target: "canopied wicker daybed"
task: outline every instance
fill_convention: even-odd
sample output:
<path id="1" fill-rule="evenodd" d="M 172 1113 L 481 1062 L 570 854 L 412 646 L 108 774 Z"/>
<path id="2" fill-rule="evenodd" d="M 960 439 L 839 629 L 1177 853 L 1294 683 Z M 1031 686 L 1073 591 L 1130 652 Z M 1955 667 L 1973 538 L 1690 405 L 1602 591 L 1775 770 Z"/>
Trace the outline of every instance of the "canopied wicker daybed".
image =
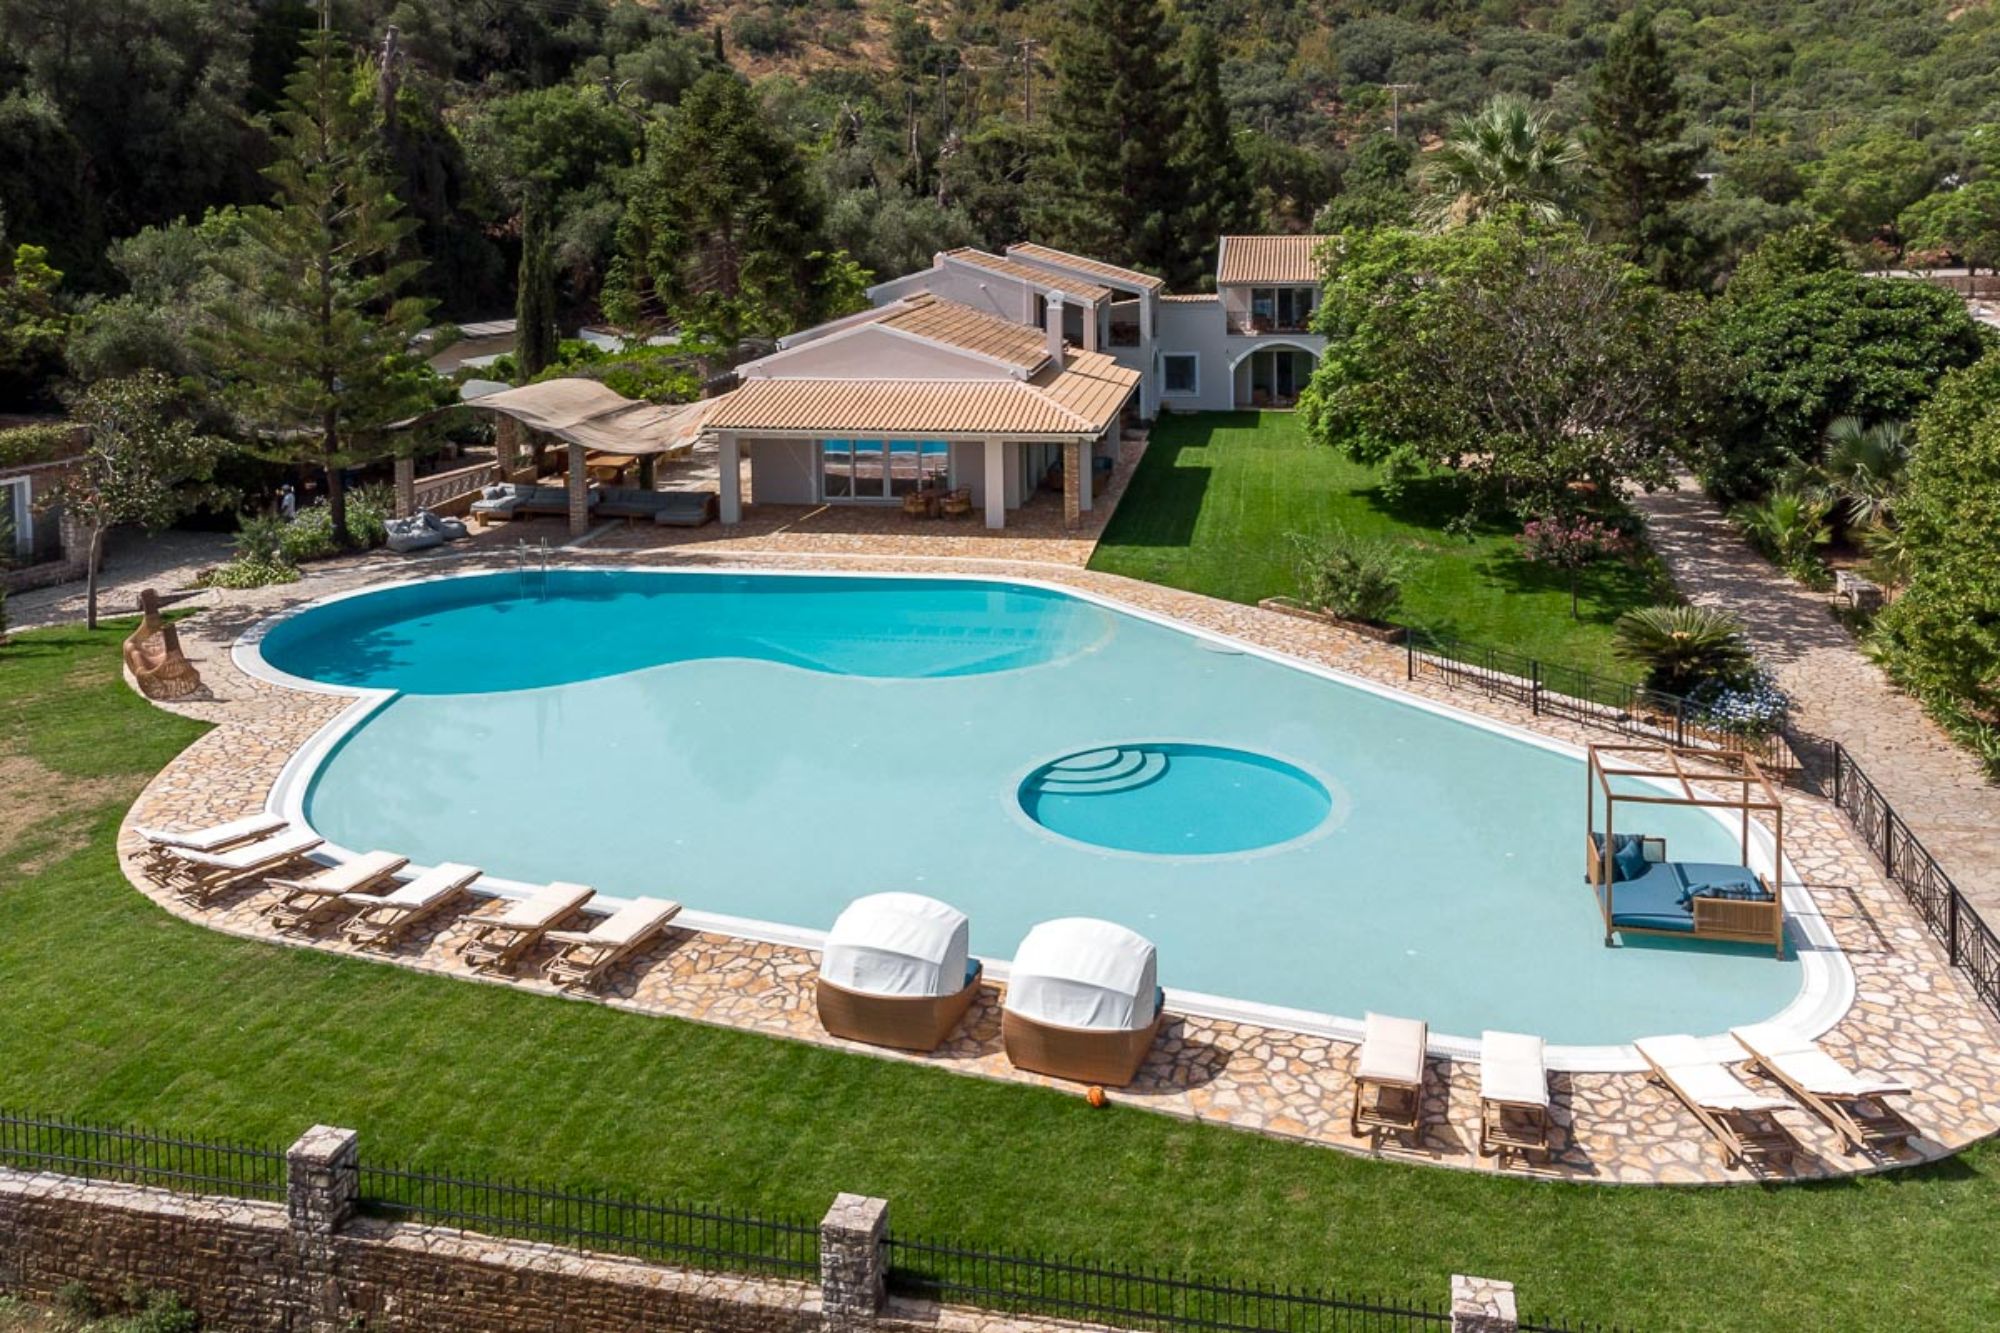
<path id="1" fill-rule="evenodd" d="M 929 1051 L 940 1045 L 965 1014 L 980 987 L 981 965 L 968 961 L 969 922 L 964 914 L 946 904 L 916 893 L 888 892 L 858 898 L 843 911 L 826 937 L 816 989 L 818 1013 L 823 1027 L 834 1036 L 892 1048 Z"/>
<path id="2" fill-rule="evenodd" d="M 1019 1068 L 1083 1082 L 1119 1086 L 1132 1082 L 1151 1047 L 1163 1020 L 1155 947 L 1138 934 L 1111 922 L 1068 917 L 1034 926 L 1017 951 L 1008 982 L 1003 1014 L 1003 1042 L 1009 1061 Z"/>
<path id="3" fill-rule="evenodd" d="M 1701 750 L 1655 744 L 1590 745 L 1587 784 L 1587 879 L 1598 894 L 1608 946 L 1616 934 L 1653 934 L 1769 944 L 1780 959 L 1784 954 L 1783 904 L 1778 884 L 1750 867 L 1752 816 L 1764 816 L 1773 832 L 1773 874 L 1782 873 L 1784 812 L 1776 790 L 1754 758 L 1737 752 Z M 1680 806 L 1735 811 L 1741 818 L 1740 863 L 1709 863 L 1669 860 L 1665 838 L 1617 830 L 1618 815 L 1633 806 Z M 1598 831 L 1596 815 L 1600 793 L 1604 803 L 1603 829 Z"/>

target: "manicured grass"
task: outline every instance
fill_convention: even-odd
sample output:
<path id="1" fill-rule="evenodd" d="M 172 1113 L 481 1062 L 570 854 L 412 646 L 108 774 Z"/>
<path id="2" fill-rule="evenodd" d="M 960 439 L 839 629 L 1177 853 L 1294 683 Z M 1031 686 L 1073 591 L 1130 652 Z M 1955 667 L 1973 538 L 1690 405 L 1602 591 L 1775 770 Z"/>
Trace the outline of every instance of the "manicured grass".
<path id="1" fill-rule="evenodd" d="M 1297 414 L 1244 412 L 1161 417 L 1142 463 L 1097 549 L 1091 567 L 1241 602 L 1296 592 L 1286 534 L 1342 527 L 1354 534 L 1407 542 L 1415 558 L 1398 618 L 1424 627 L 1625 679 L 1637 678 L 1635 669 L 1610 655 L 1611 625 L 1622 612 L 1661 599 L 1664 577 L 1650 556 L 1632 563 L 1610 562 L 1585 572 L 1579 618 L 1572 620 L 1565 576 L 1521 559 L 1510 525 L 1484 525 L 1465 536 L 1445 530 L 1461 510 L 1446 478 L 1415 481 L 1393 501 L 1381 492 L 1379 472 L 1308 440 Z"/>
<path id="2" fill-rule="evenodd" d="M 897 1228 L 995 1249 L 1056 1251 L 1268 1283 L 1292 1283 L 1436 1300 L 1455 1271 L 1516 1278 L 1532 1311 L 1648 1329 L 1988 1329 L 2000 1318 L 2000 1153 L 1988 1146 L 1932 1168 L 1825 1186 L 1673 1190 L 1554 1185 L 1370 1162 L 1324 1150 L 1123 1109 L 1093 1112 L 1081 1098 L 405 971 L 390 966 L 225 938 L 168 916 L 122 881 L 112 846 L 120 814 L 142 783 L 201 730 L 129 695 L 116 676 L 119 628 L 25 634 L 0 659 L 0 1105 L 282 1144 L 315 1120 L 358 1127 L 370 1156 L 816 1218 L 839 1189 L 888 1196 Z"/>

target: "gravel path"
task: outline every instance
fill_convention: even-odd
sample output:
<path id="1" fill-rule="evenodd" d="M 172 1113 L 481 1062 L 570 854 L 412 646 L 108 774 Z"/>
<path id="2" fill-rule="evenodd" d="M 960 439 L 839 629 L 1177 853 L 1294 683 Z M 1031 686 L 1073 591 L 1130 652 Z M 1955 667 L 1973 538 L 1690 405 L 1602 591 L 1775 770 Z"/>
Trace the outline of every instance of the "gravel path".
<path id="1" fill-rule="evenodd" d="M 151 586 L 165 596 L 187 586 L 198 570 L 227 560 L 231 538 L 226 534 L 172 530 L 150 535 L 138 529 L 121 529 L 109 534 L 99 578 L 99 612 L 102 617 L 136 614 L 138 594 Z M 10 595 L 7 602 L 8 620 L 12 628 L 28 629 L 83 621 L 86 610 L 84 581 L 78 581 Z"/>
<path id="2" fill-rule="evenodd" d="M 1649 536 L 1683 594 L 1694 602 L 1724 606 L 1742 618 L 1759 654 L 1794 700 L 1794 723 L 1803 734 L 1842 742 L 1987 920 L 2000 924 L 2000 788 L 1985 779 L 1976 760 L 1956 745 L 1861 652 L 1851 634 L 1832 616 L 1828 595 L 1802 588 L 1748 546 L 1692 478 L 1684 478 L 1678 491 L 1634 496 L 1633 505 L 1646 518 Z"/>

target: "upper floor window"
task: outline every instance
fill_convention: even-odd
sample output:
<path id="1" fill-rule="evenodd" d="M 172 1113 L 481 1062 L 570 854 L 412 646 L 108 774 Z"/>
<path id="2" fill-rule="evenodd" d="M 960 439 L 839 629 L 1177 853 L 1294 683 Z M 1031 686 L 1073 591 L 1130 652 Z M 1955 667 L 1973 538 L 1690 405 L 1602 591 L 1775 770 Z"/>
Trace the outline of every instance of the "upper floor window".
<path id="1" fill-rule="evenodd" d="M 1162 358 L 1162 392 L 1169 395 L 1194 395 L 1199 393 L 1198 372 L 1198 356 L 1190 353 L 1165 354 Z"/>

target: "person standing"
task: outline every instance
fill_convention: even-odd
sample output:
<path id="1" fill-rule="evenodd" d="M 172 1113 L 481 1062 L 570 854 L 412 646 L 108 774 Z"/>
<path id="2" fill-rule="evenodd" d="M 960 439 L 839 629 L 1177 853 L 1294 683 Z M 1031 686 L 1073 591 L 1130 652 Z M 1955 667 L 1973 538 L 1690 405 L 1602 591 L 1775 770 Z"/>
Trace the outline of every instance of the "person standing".
<path id="1" fill-rule="evenodd" d="M 282 516 L 285 520 L 289 521 L 295 518 L 297 511 L 297 497 L 292 483 L 287 483 L 283 486 L 279 503 L 279 509 Z"/>

